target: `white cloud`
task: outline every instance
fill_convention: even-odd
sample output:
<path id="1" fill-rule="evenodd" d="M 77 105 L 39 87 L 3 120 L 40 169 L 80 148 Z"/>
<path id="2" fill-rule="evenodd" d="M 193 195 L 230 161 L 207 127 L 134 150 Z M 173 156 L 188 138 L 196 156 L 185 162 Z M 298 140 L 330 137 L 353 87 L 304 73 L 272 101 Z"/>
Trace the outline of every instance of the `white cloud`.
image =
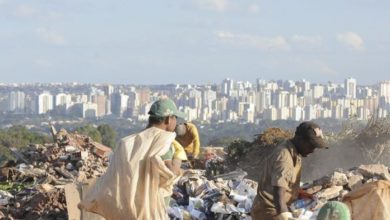
<path id="1" fill-rule="evenodd" d="M 346 33 L 341 33 L 337 35 L 337 40 L 342 43 L 353 49 L 357 50 L 361 50 L 364 49 L 364 42 L 362 38 L 357 33 L 351 32 L 344 32 Z"/>
<path id="2" fill-rule="evenodd" d="M 38 12 L 34 7 L 27 5 L 20 5 L 15 9 L 14 14 L 15 16 L 20 17 L 31 17 L 35 16 Z"/>
<path id="3" fill-rule="evenodd" d="M 248 10 L 250 13 L 254 14 L 258 14 L 260 10 L 260 7 L 256 4 L 251 4 L 253 5 L 249 5 Z"/>
<path id="4" fill-rule="evenodd" d="M 286 39 L 282 36 L 278 36 L 271 38 L 263 37 L 254 35 L 246 34 L 234 34 L 230 32 L 222 31 L 220 31 L 215 33 L 215 34 L 220 41 L 234 45 L 241 46 L 256 48 L 256 49 L 268 51 L 283 50 L 288 50 L 290 47 Z"/>
<path id="5" fill-rule="evenodd" d="M 224 31 L 218 31 L 220 32 L 216 32 L 217 37 L 220 39 L 227 39 L 231 38 L 231 39 L 235 37 L 235 35 L 230 32 Z"/>
<path id="6" fill-rule="evenodd" d="M 196 5 L 201 8 L 204 9 L 221 12 L 223 12 L 227 10 L 228 3 L 227 0 L 193 0 Z"/>
<path id="7" fill-rule="evenodd" d="M 36 34 L 39 39 L 46 43 L 56 45 L 64 45 L 66 44 L 66 40 L 64 36 L 49 29 L 45 28 L 40 28 L 36 29 Z"/>
<path id="8" fill-rule="evenodd" d="M 322 37 L 320 36 L 311 36 L 299 35 L 296 35 L 292 36 L 291 40 L 293 43 L 309 45 L 315 45 L 317 46 L 322 45 Z"/>

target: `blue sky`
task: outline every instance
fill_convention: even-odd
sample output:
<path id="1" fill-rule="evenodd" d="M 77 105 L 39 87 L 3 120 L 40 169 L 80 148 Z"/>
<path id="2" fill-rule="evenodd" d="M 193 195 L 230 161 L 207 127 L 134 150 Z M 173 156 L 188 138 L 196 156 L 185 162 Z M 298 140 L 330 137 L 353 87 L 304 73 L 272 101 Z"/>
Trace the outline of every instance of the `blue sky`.
<path id="1" fill-rule="evenodd" d="M 154 84 L 177 83 L 214 83 L 228 77 L 238 80 L 246 80 L 253 81 L 257 78 L 298 80 L 303 78 L 315 82 L 325 82 L 329 81 L 342 82 L 344 78 L 353 77 L 357 79 L 359 84 L 372 84 L 389 78 L 390 62 L 390 1 L 386 0 L 230 0 L 167 0 L 159 1 L 99 0 L 0 0 L 0 83 L 21 82 L 67 82 L 102 83 Z"/>

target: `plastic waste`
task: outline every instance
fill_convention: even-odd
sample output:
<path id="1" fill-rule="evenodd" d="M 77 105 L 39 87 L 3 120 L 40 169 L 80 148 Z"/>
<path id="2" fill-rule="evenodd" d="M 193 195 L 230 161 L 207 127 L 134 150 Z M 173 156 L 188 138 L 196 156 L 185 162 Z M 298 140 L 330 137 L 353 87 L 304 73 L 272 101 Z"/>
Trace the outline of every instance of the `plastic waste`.
<path id="1" fill-rule="evenodd" d="M 205 220 L 206 218 L 206 217 L 205 213 L 202 212 L 195 209 L 191 210 L 190 213 L 191 217 L 195 218 L 193 219 L 201 220 Z"/>
<path id="2" fill-rule="evenodd" d="M 290 205 L 290 209 L 292 210 L 296 210 L 299 209 L 304 208 L 312 203 L 314 201 L 307 199 L 300 199 L 295 201 Z"/>
<path id="3" fill-rule="evenodd" d="M 183 220 L 183 215 L 182 210 L 178 207 L 168 207 L 167 211 L 170 218 L 172 219 Z"/>
<path id="4" fill-rule="evenodd" d="M 68 145 L 66 146 L 65 147 L 65 151 L 68 152 L 72 152 L 76 151 L 76 148 L 74 146 Z"/>
<path id="5" fill-rule="evenodd" d="M 234 191 L 231 191 L 230 196 L 232 199 L 239 203 L 245 202 L 248 198 L 247 196 L 243 195 L 236 194 Z"/>
<path id="6" fill-rule="evenodd" d="M 9 199 L 7 198 L 3 198 L 5 199 L 0 199 L 0 206 L 4 206 L 8 205 L 9 201 Z"/>
<path id="7" fill-rule="evenodd" d="M 204 203 L 202 199 L 198 198 L 190 197 L 189 200 L 188 210 L 191 211 L 194 209 L 202 209 L 203 205 L 203 203 Z"/>

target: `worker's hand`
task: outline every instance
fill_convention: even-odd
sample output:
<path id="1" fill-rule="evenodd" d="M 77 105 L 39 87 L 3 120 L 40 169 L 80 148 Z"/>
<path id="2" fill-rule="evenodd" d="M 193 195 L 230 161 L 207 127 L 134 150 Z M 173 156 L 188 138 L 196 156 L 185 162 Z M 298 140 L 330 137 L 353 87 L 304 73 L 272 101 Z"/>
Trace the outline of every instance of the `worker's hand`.
<path id="1" fill-rule="evenodd" d="M 293 218 L 293 216 L 291 212 L 284 212 L 282 213 L 275 217 L 277 218 L 274 219 L 279 220 L 293 220 L 296 218 Z"/>
<path id="2" fill-rule="evenodd" d="M 199 155 L 193 155 L 193 159 L 199 159 Z"/>
<path id="3" fill-rule="evenodd" d="M 299 189 L 298 192 L 298 198 L 301 199 L 313 199 L 313 195 L 309 193 L 308 193 L 302 189 Z"/>

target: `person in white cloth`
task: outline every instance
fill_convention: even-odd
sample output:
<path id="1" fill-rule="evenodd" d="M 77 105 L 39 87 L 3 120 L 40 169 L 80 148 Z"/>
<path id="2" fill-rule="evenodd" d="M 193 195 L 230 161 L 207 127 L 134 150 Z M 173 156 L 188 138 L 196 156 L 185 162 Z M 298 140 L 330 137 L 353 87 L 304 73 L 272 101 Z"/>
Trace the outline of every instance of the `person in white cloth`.
<path id="1" fill-rule="evenodd" d="M 106 173 L 96 181 L 96 183 L 86 195 L 83 200 L 79 203 L 78 207 L 87 211 L 99 214 L 107 220 L 136 219 L 168 219 L 164 199 L 172 194 L 172 187 L 176 176 L 168 167 L 162 158 L 172 155 L 171 150 L 171 145 L 175 138 L 176 118 L 184 118 L 184 113 L 178 111 L 177 107 L 171 99 L 167 98 L 161 98 L 153 103 L 149 112 L 149 123 L 147 128 L 139 133 L 128 136 L 122 139 L 114 153 Z"/>

